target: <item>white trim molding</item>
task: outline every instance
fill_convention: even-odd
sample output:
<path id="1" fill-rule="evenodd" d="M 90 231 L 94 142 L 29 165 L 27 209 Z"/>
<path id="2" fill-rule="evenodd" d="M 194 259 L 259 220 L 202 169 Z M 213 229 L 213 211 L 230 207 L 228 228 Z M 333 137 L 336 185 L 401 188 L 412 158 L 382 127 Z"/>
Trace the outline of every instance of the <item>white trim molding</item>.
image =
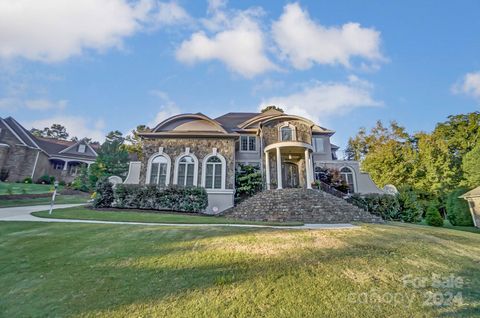
<path id="1" fill-rule="evenodd" d="M 201 186 L 205 188 L 206 184 L 206 168 L 208 159 L 212 157 L 216 157 L 220 159 L 221 163 L 221 172 L 222 176 L 221 181 L 221 188 L 219 189 L 209 189 L 212 190 L 225 190 L 226 188 L 226 160 L 224 156 L 219 153 L 218 154 L 217 148 L 213 148 L 211 153 L 204 157 L 202 161 L 202 171 Z"/>
<path id="2" fill-rule="evenodd" d="M 285 122 L 283 122 L 278 128 L 278 139 L 280 142 L 284 141 L 282 138 L 282 131 L 281 133 L 282 128 L 287 127 L 291 129 L 292 131 L 292 140 L 287 140 L 287 142 L 290 141 L 297 141 L 296 131 L 296 127 L 289 122 L 287 121 Z"/>
<path id="3" fill-rule="evenodd" d="M 342 169 L 346 168 L 351 171 L 349 172 L 352 173 L 353 181 L 353 187 L 354 185 L 353 193 L 359 192 L 358 191 L 357 180 L 355 169 L 347 165 L 343 165 L 345 166 L 341 166 L 338 170 L 340 173 L 341 176 L 342 174 Z M 348 182 L 348 177 L 347 179 L 347 184 Z"/>
<path id="4" fill-rule="evenodd" d="M 153 154 L 148 160 L 147 164 L 146 181 L 146 185 L 150 184 L 151 172 L 152 163 L 155 158 L 159 157 L 163 157 L 166 159 L 167 163 L 166 176 L 165 184 L 167 187 L 170 183 L 171 175 L 171 158 L 164 152 L 164 148 L 160 147 L 158 152 Z"/>
<path id="5" fill-rule="evenodd" d="M 179 162 L 183 157 L 188 156 L 192 157 L 194 161 L 194 169 L 193 182 L 193 186 L 197 186 L 198 184 L 198 169 L 199 163 L 198 159 L 194 154 L 190 152 L 190 148 L 186 146 L 185 151 L 185 152 L 180 154 L 175 160 L 174 174 L 173 185 L 177 185 Z"/>

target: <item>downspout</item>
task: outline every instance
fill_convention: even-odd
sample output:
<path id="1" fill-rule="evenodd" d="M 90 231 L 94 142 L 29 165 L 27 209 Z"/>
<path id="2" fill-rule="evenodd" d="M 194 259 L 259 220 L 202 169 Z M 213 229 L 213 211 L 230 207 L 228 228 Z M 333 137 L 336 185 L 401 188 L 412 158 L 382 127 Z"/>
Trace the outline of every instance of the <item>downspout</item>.
<path id="1" fill-rule="evenodd" d="M 33 180 L 35 172 L 37 164 L 39 158 L 40 150 L 38 150 L 37 153 L 34 165 L 32 171 L 31 177 Z"/>

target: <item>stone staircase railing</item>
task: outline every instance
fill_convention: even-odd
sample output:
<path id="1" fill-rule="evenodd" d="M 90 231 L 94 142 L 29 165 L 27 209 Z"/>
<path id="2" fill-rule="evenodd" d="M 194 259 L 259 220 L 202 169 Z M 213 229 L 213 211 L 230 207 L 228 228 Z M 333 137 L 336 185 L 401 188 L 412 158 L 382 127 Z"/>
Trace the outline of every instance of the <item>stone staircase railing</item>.
<path id="1" fill-rule="evenodd" d="M 317 180 L 316 183 L 318 186 L 318 190 L 320 190 L 328 193 L 344 200 L 368 212 L 370 212 L 368 206 L 363 202 L 350 195 L 340 191 L 336 189 L 330 185 L 320 180 Z"/>

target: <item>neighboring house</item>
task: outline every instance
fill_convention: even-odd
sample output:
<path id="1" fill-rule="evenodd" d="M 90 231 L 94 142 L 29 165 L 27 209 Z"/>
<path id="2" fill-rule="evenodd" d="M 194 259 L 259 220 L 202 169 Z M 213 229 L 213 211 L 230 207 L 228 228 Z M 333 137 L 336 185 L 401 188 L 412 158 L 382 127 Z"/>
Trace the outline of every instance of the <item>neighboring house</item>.
<path id="1" fill-rule="evenodd" d="M 466 193 L 459 197 L 468 201 L 470 210 L 474 224 L 474 226 L 480 228 L 480 186 Z"/>
<path id="2" fill-rule="evenodd" d="M 0 170 L 8 171 L 8 181 L 21 181 L 29 176 L 35 181 L 40 177 L 44 175 L 55 176 L 56 180 L 67 182 L 72 182 L 82 165 L 88 166 L 94 162 L 97 156 L 96 149 L 84 139 L 77 141 L 68 141 L 49 138 L 40 138 L 33 135 L 16 121 L 12 116 L 4 119 L 0 117 Z"/>
<path id="3" fill-rule="evenodd" d="M 318 168 L 323 167 L 338 168 L 341 172 L 342 176 L 353 192 L 364 193 L 381 192 L 366 174 L 361 172 L 357 161 L 338 161 L 336 155 L 337 146 L 331 144 L 330 138 L 335 132 L 319 126 L 307 119 L 298 116 L 285 114 L 276 110 L 271 110 L 261 113 L 231 113 L 212 119 L 200 113 L 194 114 L 182 114 L 166 119 L 149 132 L 141 133 L 143 141 L 143 162 L 132 163 L 126 183 L 157 184 L 164 186 L 171 184 L 183 186 L 201 186 L 206 188 L 209 196 L 209 205 L 207 212 L 218 212 L 232 206 L 235 188 L 235 170 L 242 164 L 256 165 L 262 172 L 265 189 L 298 188 L 296 187 L 311 188 L 316 177 Z"/>

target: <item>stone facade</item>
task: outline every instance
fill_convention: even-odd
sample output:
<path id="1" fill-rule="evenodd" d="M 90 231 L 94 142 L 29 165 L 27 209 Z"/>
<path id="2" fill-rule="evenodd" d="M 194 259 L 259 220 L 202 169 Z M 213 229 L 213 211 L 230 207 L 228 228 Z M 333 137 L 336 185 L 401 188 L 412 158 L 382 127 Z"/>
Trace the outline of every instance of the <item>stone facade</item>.
<path id="1" fill-rule="evenodd" d="M 195 138 L 163 137 L 161 138 L 144 138 L 143 151 L 143 157 L 140 175 L 140 183 L 143 184 L 146 182 L 146 174 L 149 158 L 158 152 L 160 147 L 163 147 L 163 152 L 171 158 L 172 162 L 171 172 L 169 177 L 170 185 L 174 183 L 173 177 L 174 171 L 175 159 L 184 153 L 187 147 L 190 148 L 190 153 L 194 154 L 199 159 L 198 170 L 198 185 L 201 185 L 202 167 L 203 158 L 212 153 L 213 148 L 217 148 L 217 152 L 226 158 L 226 189 L 234 189 L 235 168 L 235 139 L 231 138 L 209 137 Z"/>
<path id="2" fill-rule="evenodd" d="M 306 223 L 347 223 L 354 222 L 377 223 L 384 223 L 380 217 L 371 214 L 355 206 L 340 198 L 319 190 L 295 189 L 284 189 L 264 191 L 259 193 L 236 206 L 224 212 L 224 216 L 253 221 L 266 221 L 273 222 L 298 221 Z"/>
<path id="3" fill-rule="evenodd" d="M 296 141 L 303 142 L 311 145 L 312 139 L 312 133 L 310 125 L 298 120 L 287 120 L 289 121 L 281 120 L 275 120 L 270 122 L 269 122 L 262 126 L 262 136 L 264 147 L 276 143 L 280 141 L 279 134 L 280 127 L 284 125 L 286 121 L 287 122 L 295 127 L 296 133 Z"/>

